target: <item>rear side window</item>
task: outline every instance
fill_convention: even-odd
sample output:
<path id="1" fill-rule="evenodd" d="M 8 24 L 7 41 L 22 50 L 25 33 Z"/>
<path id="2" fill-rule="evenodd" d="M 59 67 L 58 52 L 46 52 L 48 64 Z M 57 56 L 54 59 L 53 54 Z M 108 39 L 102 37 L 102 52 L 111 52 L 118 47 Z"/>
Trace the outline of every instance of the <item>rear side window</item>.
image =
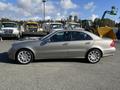
<path id="1" fill-rule="evenodd" d="M 92 37 L 87 34 L 83 32 L 79 32 L 75 31 L 73 32 L 72 33 L 72 41 L 83 40 L 92 40 Z"/>

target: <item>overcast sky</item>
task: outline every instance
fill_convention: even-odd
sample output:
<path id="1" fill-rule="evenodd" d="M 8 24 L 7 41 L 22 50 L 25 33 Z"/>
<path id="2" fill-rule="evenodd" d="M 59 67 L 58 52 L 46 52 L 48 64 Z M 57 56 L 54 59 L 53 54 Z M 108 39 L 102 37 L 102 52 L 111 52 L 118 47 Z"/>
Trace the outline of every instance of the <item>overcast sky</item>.
<path id="1" fill-rule="evenodd" d="M 47 0 L 46 5 L 46 19 L 64 19 L 70 15 L 77 15 L 79 18 L 84 19 L 90 19 L 94 20 L 97 17 L 101 18 L 104 11 L 106 10 L 110 10 L 111 8 L 111 6 L 116 6 L 118 9 L 118 14 L 115 16 L 111 16 L 107 15 L 106 17 L 109 17 L 118 22 L 120 19 L 118 19 L 120 16 L 120 11 L 119 13 L 120 5 L 120 0 Z M 36 19 L 36 20 L 43 19 L 43 5 L 42 0 L 0 0 L 0 18 L 4 18 L 5 17 L 13 19 L 21 20 Z"/>

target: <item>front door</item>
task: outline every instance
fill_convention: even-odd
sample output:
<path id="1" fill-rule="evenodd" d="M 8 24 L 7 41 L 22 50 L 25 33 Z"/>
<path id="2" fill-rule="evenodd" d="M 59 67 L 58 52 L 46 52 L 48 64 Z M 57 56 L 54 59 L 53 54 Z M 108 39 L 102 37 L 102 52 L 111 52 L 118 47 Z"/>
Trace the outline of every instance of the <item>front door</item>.
<path id="1" fill-rule="evenodd" d="M 66 58 L 69 56 L 67 55 L 68 49 L 68 44 L 70 40 L 69 32 L 65 32 L 61 31 L 63 32 L 60 31 L 56 33 L 50 37 L 49 36 L 46 40 L 48 41 L 44 44 L 41 44 L 39 48 L 39 58 Z M 44 39 L 43 42 L 45 41 Z"/>

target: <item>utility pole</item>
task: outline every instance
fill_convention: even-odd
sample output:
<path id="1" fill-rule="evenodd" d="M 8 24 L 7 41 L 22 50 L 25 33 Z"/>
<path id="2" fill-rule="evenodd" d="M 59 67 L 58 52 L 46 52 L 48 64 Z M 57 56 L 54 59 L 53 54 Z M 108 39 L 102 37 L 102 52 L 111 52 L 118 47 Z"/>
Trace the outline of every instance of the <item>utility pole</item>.
<path id="1" fill-rule="evenodd" d="M 46 11 L 45 10 L 45 6 L 46 0 L 42 0 L 43 4 L 43 8 L 44 8 L 43 12 L 44 20 L 45 22 L 45 15 Z"/>

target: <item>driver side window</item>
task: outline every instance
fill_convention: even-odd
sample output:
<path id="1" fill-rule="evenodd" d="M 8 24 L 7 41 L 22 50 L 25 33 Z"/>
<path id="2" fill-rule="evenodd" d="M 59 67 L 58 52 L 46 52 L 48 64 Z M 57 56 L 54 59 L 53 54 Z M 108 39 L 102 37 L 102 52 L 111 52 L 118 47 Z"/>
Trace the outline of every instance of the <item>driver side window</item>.
<path id="1" fill-rule="evenodd" d="M 58 32 L 50 38 L 50 41 L 53 42 L 59 42 L 70 41 L 71 37 L 70 39 L 70 32 L 66 31 L 68 32 Z"/>

